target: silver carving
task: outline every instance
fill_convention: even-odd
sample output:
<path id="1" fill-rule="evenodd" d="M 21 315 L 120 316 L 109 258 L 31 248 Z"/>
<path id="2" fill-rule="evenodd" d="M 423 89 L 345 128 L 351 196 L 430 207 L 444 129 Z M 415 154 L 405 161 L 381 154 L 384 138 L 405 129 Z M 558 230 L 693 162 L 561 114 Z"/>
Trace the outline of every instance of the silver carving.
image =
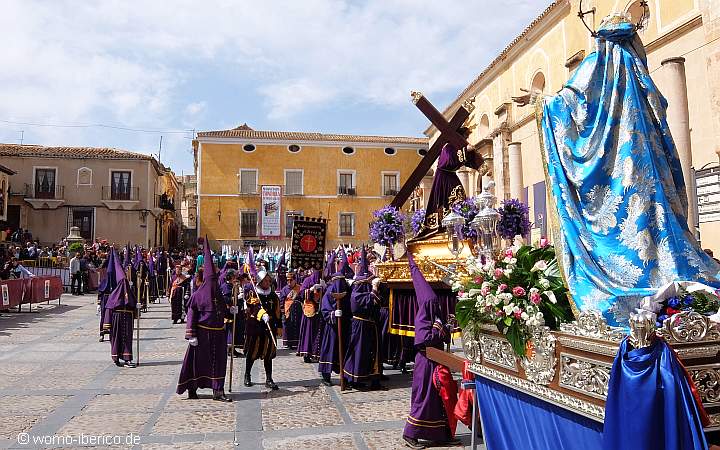
<path id="1" fill-rule="evenodd" d="M 720 364 L 709 364 L 711 365 L 691 366 L 687 368 L 695 385 L 705 407 L 720 405 Z"/>
<path id="2" fill-rule="evenodd" d="M 511 344 L 504 338 L 500 338 L 483 334 L 481 334 L 478 338 L 483 361 L 489 363 L 497 365 L 511 370 L 517 372 L 518 370 L 516 357 Z"/>
<path id="3" fill-rule="evenodd" d="M 710 431 L 719 430 L 720 428 L 720 413 L 716 414 L 709 414 L 708 417 L 709 415 L 710 424 L 706 427 L 703 429 L 706 431 Z"/>
<path id="4" fill-rule="evenodd" d="M 606 399 L 611 368 L 612 364 L 578 356 L 561 353 L 560 375 L 559 386 L 576 391 L 602 400 Z"/>
<path id="5" fill-rule="evenodd" d="M 618 349 L 618 344 L 606 344 L 585 340 L 580 340 L 561 335 L 558 335 L 557 339 L 563 347 L 571 348 L 612 357 L 616 356 Z"/>
<path id="6" fill-rule="evenodd" d="M 625 331 L 620 327 L 612 327 L 607 325 L 607 322 L 599 311 L 594 310 L 590 311 L 585 311 L 580 313 L 577 320 L 560 326 L 561 331 L 567 333 L 579 336 L 587 337 L 615 342 L 620 342 L 625 336 Z"/>
<path id="7" fill-rule="evenodd" d="M 708 317 L 699 313 L 691 311 L 683 311 L 672 316 L 664 320 L 662 328 L 658 330 L 658 334 L 665 338 L 669 344 L 710 341 L 720 340 L 720 332 L 708 318 Z"/>
<path id="8" fill-rule="evenodd" d="M 646 311 L 640 311 L 639 313 L 630 315 L 629 321 L 630 331 L 629 342 L 637 349 L 651 346 L 655 341 L 657 336 L 656 333 L 655 316 L 653 313 Z"/>
<path id="9" fill-rule="evenodd" d="M 720 352 L 720 345 L 705 345 L 701 346 L 687 347 L 674 348 L 678 355 L 682 359 L 690 359 L 699 358 L 716 357 Z"/>
<path id="10" fill-rule="evenodd" d="M 482 354 L 480 346 L 480 343 L 476 337 L 476 335 L 473 331 L 468 328 L 462 330 L 462 335 L 463 349 L 466 357 L 470 362 L 477 363 L 482 363 Z"/>
<path id="11" fill-rule="evenodd" d="M 600 422 L 604 421 L 604 408 L 573 396 L 559 392 L 547 387 L 479 364 L 471 364 L 470 370 L 477 375 L 484 377 L 520 391 L 555 405 Z"/>
<path id="12" fill-rule="evenodd" d="M 521 359 L 521 364 L 525 371 L 526 377 L 529 381 L 543 385 L 549 384 L 555 376 L 556 357 L 555 356 L 555 343 L 556 339 L 550 331 L 549 327 L 543 326 L 538 327 L 531 327 L 531 338 L 529 342 L 532 344 L 531 358 L 526 357 Z"/>

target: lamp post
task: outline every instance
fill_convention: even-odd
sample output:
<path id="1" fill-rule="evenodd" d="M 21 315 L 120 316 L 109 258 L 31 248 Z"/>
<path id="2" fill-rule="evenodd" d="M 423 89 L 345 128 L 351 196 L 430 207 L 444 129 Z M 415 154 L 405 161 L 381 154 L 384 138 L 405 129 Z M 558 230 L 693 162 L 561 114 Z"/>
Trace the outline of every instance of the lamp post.
<path id="1" fill-rule="evenodd" d="M 478 197 L 478 203 L 480 210 L 473 220 L 470 223 L 470 227 L 474 229 L 477 233 L 477 253 L 485 257 L 486 259 L 494 257 L 499 247 L 499 238 L 497 232 L 497 225 L 500 215 L 495 208 L 496 197 L 489 190 L 495 185 L 491 181 L 487 186 L 483 186 L 483 191 Z"/>

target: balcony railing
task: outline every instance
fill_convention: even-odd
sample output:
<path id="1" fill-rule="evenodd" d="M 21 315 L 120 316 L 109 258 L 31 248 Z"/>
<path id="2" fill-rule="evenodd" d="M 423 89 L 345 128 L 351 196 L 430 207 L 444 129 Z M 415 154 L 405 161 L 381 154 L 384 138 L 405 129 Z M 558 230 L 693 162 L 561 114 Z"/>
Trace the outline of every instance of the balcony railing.
<path id="1" fill-rule="evenodd" d="M 155 207 L 171 211 L 175 211 L 175 207 L 173 201 L 167 195 L 164 194 L 160 195 L 155 195 Z"/>
<path id="2" fill-rule="evenodd" d="M 50 186 L 43 184 L 25 184 L 25 198 L 34 199 L 51 199 L 60 200 L 64 199 L 64 186 L 60 185 L 50 185 Z"/>
<path id="3" fill-rule="evenodd" d="M 338 188 L 338 195 L 356 196 L 356 188 L 353 187 L 349 187 L 341 186 L 339 187 Z"/>
<path id="4" fill-rule="evenodd" d="M 124 189 L 118 189 L 112 186 L 102 186 L 102 200 L 113 201 L 111 200 L 124 201 L 139 201 L 139 187 L 128 187 Z"/>
<path id="5" fill-rule="evenodd" d="M 398 194 L 398 190 L 396 189 L 385 189 L 384 191 L 384 195 L 387 196 L 395 196 Z"/>

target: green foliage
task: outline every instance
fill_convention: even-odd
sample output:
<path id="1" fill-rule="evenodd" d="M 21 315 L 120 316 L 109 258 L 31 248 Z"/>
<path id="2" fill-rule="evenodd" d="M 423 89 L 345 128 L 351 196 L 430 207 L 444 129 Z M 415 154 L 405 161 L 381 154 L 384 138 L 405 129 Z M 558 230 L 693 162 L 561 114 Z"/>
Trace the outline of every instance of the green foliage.
<path id="1" fill-rule="evenodd" d="M 71 244 L 68 248 L 70 254 L 75 253 L 82 253 L 84 249 L 84 247 L 82 243 L 76 242 Z"/>

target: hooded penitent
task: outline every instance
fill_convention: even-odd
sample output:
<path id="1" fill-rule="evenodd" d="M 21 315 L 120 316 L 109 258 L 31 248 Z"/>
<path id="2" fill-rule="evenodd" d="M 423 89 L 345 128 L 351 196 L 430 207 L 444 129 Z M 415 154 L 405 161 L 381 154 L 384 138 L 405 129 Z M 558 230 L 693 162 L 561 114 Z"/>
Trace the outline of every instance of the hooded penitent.
<path id="1" fill-rule="evenodd" d="M 302 356 L 315 358 L 319 356 L 324 323 L 321 316 L 318 313 L 320 304 L 314 298 L 313 287 L 319 283 L 321 278 L 319 270 L 314 270 L 311 275 L 307 276 L 302 283 L 300 293 L 304 313 L 301 318 L 297 354 Z"/>
<path id="2" fill-rule="evenodd" d="M 340 260 L 340 266 L 338 270 L 340 272 L 348 279 L 352 279 L 355 274 L 348 261 L 347 255 L 344 249 L 341 248 L 338 257 Z"/>
<path id="3" fill-rule="evenodd" d="M 117 285 L 110 294 L 106 303 L 106 309 L 126 308 L 133 310 L 136 306 L 136 297 L 135 293 L 126 277 L 126 274 L 119 262 L 116 258 L 113 270 Z"/>
<path id="4" fill-rule="evenodd" d="M 440 308 L 437 296 L 414 261 L 412 254 L 408 252 L 408 257 L 412 281 L 416 292 L 418 306 L 415 318 L 415 333 L 414 344 L 417 351 L 413 373 L 413 378 L 411 400 L 411 408 L 404 431 L 404 436 L 411 438 L 442 442 L 449 440 L 453 436 L 444 408 L 444 404 L 439 391 L 433 385 L 433 376 L 436 364 L 425 356 L 425 349 L 429 347 L 442 348 L 444 342 L 449 342 L 449 334 L 442 325 L 436 321 L 440 316 Z"/>
<path id="5" fill-rule="evenodd" d="M 100 318 L 100 331 L 104 332 L 103 322 L 105 321 L 105 312 L 107 300 L 110 295 L 117 285 L 117 280 L 114 268 L 118 257 L 114 248 L 111 248 L 107 259 L 104 265 L 106 272 L 98 287 L 98 304 L 100 308 L 99 314 Z"/>
<path id="6" fill-rule="evenodd" d="M 340 323 L 343 342 L 346 349 L 350 333 L 351 318 L 350 297 L 350 288 L 343 274 L 339 272 L 334 272 L 322 299 L 320 309 L 325 325 L 322 339 L 319 359 L 318 372 L 328 375 L 332 372 L 339 373 L 339 364 L 340 360 L 338 336 L 338 320 L 335 316 L 338 301 L 342 312 Z"/>
<path id="7" fill-rule="evenodd" d="M 137 303 L 135 294 L 128 281 L 119 260 L 116 257 L 113 261 L 114 268 L 107 267 L 109 271 L 112 270 L 117 284 L 109 295 L 105 305 L 104 321 L 103 325 L 104 329 L 109 331 L 111 344 L 111 358 L 117 363 L 119 359 L 130 361 L 133 359 L 132 347 L 133 333 L 133 319 L 136 312 Z"/>

